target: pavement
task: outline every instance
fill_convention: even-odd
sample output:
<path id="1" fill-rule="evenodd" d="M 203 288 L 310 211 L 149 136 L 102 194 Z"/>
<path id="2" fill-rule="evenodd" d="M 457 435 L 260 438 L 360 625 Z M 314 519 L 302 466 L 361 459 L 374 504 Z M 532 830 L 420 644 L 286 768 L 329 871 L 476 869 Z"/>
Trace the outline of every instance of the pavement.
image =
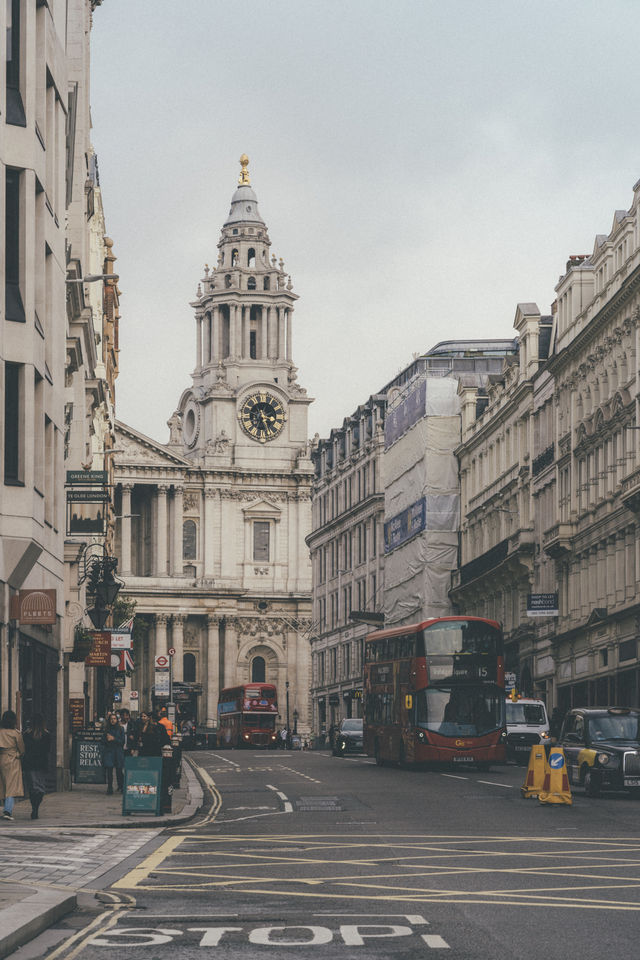
<path id="1" fill-rule="evenodd" d="M 108 796 L 104 784 L 74 784 L 71 791 L 47 794 L 41 804 L 38 820 L 32 820 L 29 800 L 16 800 L 13 822 L 0 819 L 0 958 L 6 957 L 20 946 L 37 936 L 77 906 L 77 894 L 100 890 L 100 878 L 153 841 L 166 826 L 186 823 L 194 817 L 203 800 L 202 788 L 186 756 L 183 760 L 181 786 L 173 791 L 171 812 L 156 817 L 139 814 L 122 815 L 122 795 L 118 793 Z"/>

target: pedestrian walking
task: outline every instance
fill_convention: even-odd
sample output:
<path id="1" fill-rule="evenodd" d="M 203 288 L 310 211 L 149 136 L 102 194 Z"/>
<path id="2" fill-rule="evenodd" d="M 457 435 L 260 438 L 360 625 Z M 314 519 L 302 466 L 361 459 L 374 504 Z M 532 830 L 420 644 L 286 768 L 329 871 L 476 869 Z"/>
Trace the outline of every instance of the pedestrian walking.
<path id="1" fill-rule="evenodd" d="M 135 749 L 136 738 L 135 727 L 135 723 L 131 720 L 130 711 L 125 708 L 120 711 L 120 724 L 124 732 L 125 736 L 124 753 L 125 757 L 131 754 L 132 749 Z"/>
<path id="2" fill-rule="evenodd" d="M 51 740 L 50 734 L 45 725 L 44 716 L 40 713 L 34 713 L 29 728 L 25 733 L 23 738 L 25 747 L 23 763 L 23 770 L 31 804 L 31 819 L 38 819 L 39 808 L 46 792 L 46 778 Z"/>
<path id="3" fill-rule="evenodd" d="M 167 744 L 170 745 L 170 739 L 164 726 L 156 722 L 154 718 L 146 711 L 141 711 L 140 722 L 138 733 L 138 750 L 139 756 L 156 757 L 162 757 L 162 747 Z"/>
<path id="4" fill-rule="evenodd" d="M 107 780 L 107 795 L 113 794 L 113 771 L 116 771 L 117 788 L 118 792 L 122 792 L 123 786 L 123 778 L 125 734 L 115 714 L 108 714 L 102 742 L 103 746 L 103 755 L 102 762 L 105 769 Z"/>
<path id="5" fill-rule="evenodd" d="M 21 734 L 17 729 L 17 718 L 15 712 L 8 710 L 3 713 L 0 723 L 0 799 L 4 800 L 3 818 L 10 821 L 14 820 L 13 813 L 15 798 L 23 796 L 23 787 L 21 759 L 25 751 L 24 741 Z"/>
<path id="6" fill-rule="evenodd" d="M 287 728 L 284 726 L 280 732 L 280 749 L 286 749 L 288 732 L 287 734 Z"/>

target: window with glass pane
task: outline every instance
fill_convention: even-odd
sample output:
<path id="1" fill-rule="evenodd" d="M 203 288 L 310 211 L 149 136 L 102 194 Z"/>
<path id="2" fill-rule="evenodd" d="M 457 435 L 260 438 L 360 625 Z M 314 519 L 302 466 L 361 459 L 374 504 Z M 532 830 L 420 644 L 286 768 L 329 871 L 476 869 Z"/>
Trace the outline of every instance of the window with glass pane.
<path id="1" fill-rule="evenodd" d="M 186 560 L 195 560 L 197 555 L 196 552 L 196 523 L 192 520 L 186 520 L 183 525 L 183 558 Z"/>
<path id="2" fill-rule="evenodd" d="M 268 562 L 270 558 L 270 531 L 269 529 L 270 525 L 268 521 L 254 521 L 253 528 L 253 560 L 259 562 Z"/>

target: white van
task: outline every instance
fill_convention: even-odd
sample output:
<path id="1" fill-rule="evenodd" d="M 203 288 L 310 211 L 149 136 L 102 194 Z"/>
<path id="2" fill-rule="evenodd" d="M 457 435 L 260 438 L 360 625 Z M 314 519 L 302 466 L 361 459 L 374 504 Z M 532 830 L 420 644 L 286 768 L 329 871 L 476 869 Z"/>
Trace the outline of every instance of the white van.
<path id="1" fill-rule="evenodd" d="M 540 743 L 548 742 L 550 737 L 548 716 L 545 705 L 542 700 L 519 697 L 515 699 L 508 697 L 506 701 L 507 751 L 507 760 L 512 760 L 521 765 L 528 765 L 531 747 Z"/>

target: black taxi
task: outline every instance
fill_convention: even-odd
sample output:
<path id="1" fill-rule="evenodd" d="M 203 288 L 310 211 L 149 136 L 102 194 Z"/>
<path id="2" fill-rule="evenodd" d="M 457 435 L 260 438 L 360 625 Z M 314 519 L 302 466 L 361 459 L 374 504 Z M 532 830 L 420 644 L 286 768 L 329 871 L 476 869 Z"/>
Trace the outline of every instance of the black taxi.
<path id="1" fill-rule="evenodd" d="M 574 708 L 566 715 L 557 745 L 564 749 L 570 783 L 575 786 L 583 786 L 587 796 L 596 797 L 601 790 L 631 790 L 640 795 L 640 711 L 632 708 L 610 707 L 606 708 Z"/>

